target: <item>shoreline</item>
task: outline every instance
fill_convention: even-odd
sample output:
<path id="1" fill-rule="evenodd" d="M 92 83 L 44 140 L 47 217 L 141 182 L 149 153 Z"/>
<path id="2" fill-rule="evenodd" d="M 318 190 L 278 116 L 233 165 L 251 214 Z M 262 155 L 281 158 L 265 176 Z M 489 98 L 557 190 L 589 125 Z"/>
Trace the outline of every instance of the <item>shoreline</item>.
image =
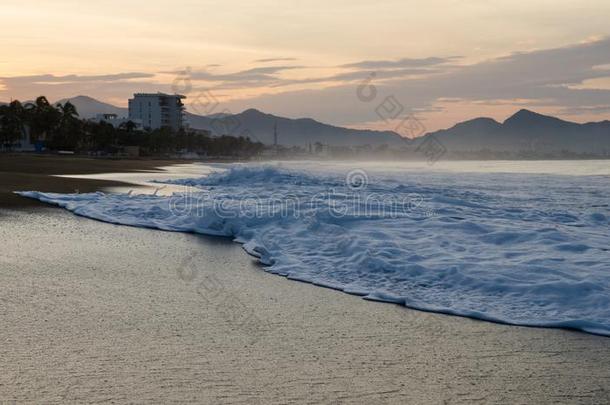
<path id="1" fill-rule="evenodd" d="M 8 209 L 0 203 L 0 235 L 6 241 L 0 255 L 1 298 L 6 308 L 0 312 L 0 320 L 5 326 L 0 337 L 6 343 L 0 351 L 1 362 L 10 365 L 0 380 L 0 399 L 48 403 L 110 401 L 125 403 L 136 396 L 144 401 L 192 403 L 210 402 L 283 403 L 368 403 L 372 400 L 386 403 L 559 402 L 602 403 L 610 401 L 610 339 L 573 330 L 506 325 L 459 316 L 451 316 L 363 299 L 355 295 L 268 273 L 238 244 L 229 239 L 116 225 L 83 217 L 43 204 Z M 91 187 L 135 186 L 88 179 Z"/>
<path id="2" fill-rule="evenodd" d="M 516 327 L 539 329 L 550 329 L 570 331 L 592 335 L 610 339 L 610 335 L 595 330 L 578 328 L 571 326 L 564 326 L 560 321 L 556 324 L 544 325 L 539 325 L 531 323 L 518 323 L 505 321 L 489 316 L 474 316 L 461 314 L 454 311 L 437 310 L 400 303 L 395 299 L 372 296 L 364 292 L 360 293 L 347 291 L 339 287 L 284 274 L 264 271 L 269 274 L 281 277 L 291 281 L 308 284 L 316 287 L 323 288 L 360 298 L 366 301 L 394 305 L 401 308 L 435 314 L 467 319 L 501 325 Z M 118 222 L 113 222 L 76 213 L 58 205 L 52 202 L 41 202 L 47 206 L 60 208 L 72 214 L 86 219 L 117 226 L 124 226 L 163 232 L 192 234 L 207 238 L 218 238 L 230 241 L 230 242 L 239 246 L 244 253 L 255 260 L 257 264 L 263 269 L 268 266 L 256 252 L 250 249 L 246 249 L 243 243 L 236 240 L 233 236 L 229 236 L 203 233 L 194 231 L 188 232 L 158 228 L 153 226 L 144 226 L 125 224 Z M 22 197 L 41 201 L 34 197 Z"/>
<path id="3" fill-rule="evenodd" d="M 77 216 L 59 209 L 35 209 L 8 211 L 1 219 L 0 235 L 7 241 L 0 255 L 3 303 L 0 360 L 8 366 L 0 377 L 0 397 L 11 400 L 52 403 L 110 401 L 125 403 L 136 396 L 145 402 L 314 403 L 438 403 L 507 402 L 550 403 L 560 401 L 598 403 L 610 401 L 610 339 L 566 330 L 510 326 L 426 312 L 370 301 L 306 283 L 300 283 L 265 272 L 240 246 L 227 239 L 114 225 Z"/>
<path id="4" fill-rule="evenodd" d="M 118 161 L 114 164 L 105 163 L 98 167 L 83 167 L 86 163 L 90 163 L 92 159 L 78 160 L 74 161 L 72 157 L 58 159 L 52 159 L 50 162 L 62 168 L 70 163 L 70 170 L 77 173 L 54 175 L 53 179 L 64 180 L 83 180 L 91 191 L 99 191 L 103 190 L 124 192 L 127 188 L 143 190 L 155 185 L 148 182 L 141 182 L 144 175 L 159 175 L 166 176 L 171 174 L 172 165 L 185 165 L 184 161 L 166 161 L 146 160 L 134 165 L 133 161 L 125 167 L 125 162 Z M 452 310 L 432 309 L 424 306 L 408 305 L 392 297 L 370 296 L 363 292 L 357 293 L 346 291 L 340 287 L 279 273 L 271 272 L 269 273 L 287 278 L 288 280 L 311 284 L 317 287 L 323 287 L 346 294 L 356 296 L 368 301 L 372 301 L 395 305 L 413 310 L 453 316 L 498 324 L 531 328 L 543 328 L 569 330 L 609 338 L 608 334 L 595 330 L 596 324 L 581 328 L 565 324 L 568 322 L 558 322 L 554 324 L 540 325 L 529 322 L 512 322 L 481 314 L 477 316 L 458 313 Z M 41 204 L 47 207 L 61 207 L 52 202 L 43 202 L 32 196 L 23 196 L 18 194 L 16 197 L 26 201 L 32 201 L 36 204 Z M 261 261 L 261 257 L 229 236 L 233 243 L 237 243 L 247 254 L 256 259 L 260 266 L 265 267 L 266 263 Z M 110 221 L 85 215 L 82 217 L 112 224 L 139 227 L 139 226 Z M 188 232 L 209 237 L 214 237 L 218 235 L 195 232 Z M 146 226 L 147 229 L 160 230 L 167 230 L 153 226 Z M 122 170 L 118 173 L 107 173 L 105 170 Z M 52 190 L 52 192 L 63 193 L 67 191 Z M 170 194 L 174 191 L 182 191 L 177 189 L 169 189 Z M 182 173 L 177 176 L 181 178 L 188 175 Z M 134 174 L 124 179 L 124 174 Z M 44 185 L 49 186 L 47 179 Z M 196 163 L 212 163 L 199 161 Z M 155 194 L 160 190 L 154 189 Z M 25 202 L 22 206 L 28 206 Z M 0 197 L 0 208 L 2 201 Z"/>
<path id="5" fill-rule="evenodd" d="M 163 173 L 160 167 L 183 163 L 183 161 L 167 160 L 117 160 L 64 156 L 32 155 L 0 155 L 0 208 L 16 208 L 49 206 L 42 203 L 15 195 L 13 191 L 32 190 L 38 190 L 47 192 L 68 193 L 80 192 L 82 193 L 102 191 L 111 187 L 129 186 L 136 189 L 139 185 L 117 181 L 69 177 L 56 177 L 62 175 L 97 174 L 112 172 L 120 172 L 133 173 L 145 171 Z"/>

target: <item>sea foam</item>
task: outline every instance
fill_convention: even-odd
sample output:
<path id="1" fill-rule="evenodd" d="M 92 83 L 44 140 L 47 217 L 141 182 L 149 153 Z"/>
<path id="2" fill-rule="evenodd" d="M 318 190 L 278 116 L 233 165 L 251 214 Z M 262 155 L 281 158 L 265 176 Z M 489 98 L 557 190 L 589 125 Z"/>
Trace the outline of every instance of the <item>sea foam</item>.
<path id="1" fill-rule="evenodd" d="M 269 272 L 381 301 L 386 301 L 414 308 L 518 325 L 570 328 L 610 336 L 610 208 L 606 199 L 610 192 L 610 183 L 606 176 L 567 176 L 503 173 L 417 173 L 376 170 L 356 171 L 303 164 L 293 167 L 261 165 L 230 165 L 206 177 L 170 181 L 189 188 L 172 196 L 112 194 L 56 194 L 31 191 L 19 194 L 63 207 L 76 214 L 116 224 L 232 237 L 260 260 Z"/>

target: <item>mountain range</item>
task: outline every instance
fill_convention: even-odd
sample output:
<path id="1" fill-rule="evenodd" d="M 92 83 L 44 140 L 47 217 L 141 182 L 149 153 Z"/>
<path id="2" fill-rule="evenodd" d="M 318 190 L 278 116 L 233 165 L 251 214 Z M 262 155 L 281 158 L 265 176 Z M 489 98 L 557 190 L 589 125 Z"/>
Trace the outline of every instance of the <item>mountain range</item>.
<path id="1" fill-rule="evenodd" d="M 443 145 L 447 151 L 456 153 L 481 151 L 555 153 L 566 151 L 581 153 L 610 155 L 610 120 L 580 124 L 522 109 L 504 121 L 499 122 L 491 118 L 478 118 L 459 123 L 450 128 L 428 133 L 418 140 L 422 142 L 432 137 Z M 287 146 L 304 146 L 318 142 L 332 146 L 381 145 L 400 147 L 408 144 L 396 132 L 353 129 L 324 124 L 309 118 L 293 119 L 276 116 L 253 109 L 249 109 L 237 114 L 217 114 L 209 116 L 198 115 L 187 112 L 186 117 L 192 128 L 210 130 L 215 136 L 224 133 L 249 136 L 254 140 L 272 145 L 274 138 L 274 129 L 277 125 L 278 143 Z M 82 118 L 92 118 L 101 113 L 112 113 L 124 118 L 128 113 L 127 109 L 111 105 L 86 96 L 79 96 L 74 98 L 59 100 L 59 104 L 70 100 L 75 106 Z"/>
<path id="2" fill-rule="evenodd" d="M 248 136 L 253 140 L 268 144 L 273 144 L 275 125 L 277 128 L 279 143 L 286 146 L 305 146 L 318 142 L 334 146 L 367 145 L 398 145 L 402 144 L 402 138 L 394 132 L 353 129 L 324 124 L 309 118 L 293 119 L 276 116 L 264 113 L 255 109 L 249 109 L 237 114 L 215 114 L 208 116 L 204 116 L 186 112 L 186 118 L 191 128 L 211 131 L 213 135 L 229 134 L 237 136 L 241 135 Z M 104 103 L 87 96 L 79 96 L 73 98 L 60 100 L 56 103 L 64 103 L 68 101 L 75 105 L 81 118 L 93 118 L 98 114 L 116 113 L 120 118 L 128 115 L 128 109 Z"/>
<path id="3" fill-rule="evenodd" d="M 520 152 L 553 153 L 568 151 L 577 153 L 610 154 L 610 121 L 594 122 L 582 124 L 567 121 L 522 109 L 501 123 L 489 118 L 479 118 L 456 124 L 451 128 L 430 133 L 425 136 L 434 137 L 449 151 L 470 152 L 484 150 L 510 152 Z"/>

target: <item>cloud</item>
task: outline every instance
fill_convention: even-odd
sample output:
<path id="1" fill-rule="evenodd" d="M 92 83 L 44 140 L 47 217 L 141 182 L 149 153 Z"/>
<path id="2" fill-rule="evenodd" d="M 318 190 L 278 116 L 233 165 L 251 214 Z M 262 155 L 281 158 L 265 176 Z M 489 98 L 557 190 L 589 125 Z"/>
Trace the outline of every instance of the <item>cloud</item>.
<path id="1" fill-rule="evenodd" d="M 587 80 L 606 77 L 610 77 L 610 70 L 595 68 L 610 63 L 610 37 L 594 42 L 589 42 L 553 49 L 541 50 L 525 53 L 518 53 L 454 70 L 448 73 L 429 79 L 390 82 L 389 85 L 396 86 L 400 94 L 425 91 L 433 98 L 446 97 L 473 100 L 521 99 L 544 101 L 549 105 L 560 107 L 590 105 L 607 105 L 610 101 L 610 90 L 600 89 L 577 89 L 568 86 L 580 84 Z"/>
<path id="2" fill-rule="evenodd" d="M 405 58 L 397 60 L 386 60 L 364 61 L 342 65 L 339 67 L 347 68 L 372 69 L 391 69 L 404 68 L 425 67 L 439 65 L 448 63 L 456 59 L 456 57 L 445 58 L 437 57 L 430 57 L 426 58 L 415 59 L 411 58 Z"/>
<path id="3" fill-rule="evenodd" d="M 272 58 L 258 59 L 253 61 L 256 63 L 260 63 L 279 62 L 283 62 L 294 61 L 298 60 L 295 58 L 289 57 L 286 57 L 282 58 Z"/>
<path id="4" fill-rule="evenodd" d="M 610 114 L 610 103 L 609 105 L 589 106 L 577 106 L 564 108 L 560 111 L 564 114 L 569 115 L 578 115 L 601 114 Z"/>
<path id="5" fill-rule="evenodd" d="M 610 62 L 610 37 L 596 42 L 590 42 L 559 48 L 523 53 L 518 53 L 465 68 L 447 79 L 456 81 L 458 88 L 477 84 L 476 88 L 483 84 L 497 91 L 511 92 L 504 83 L 510 85 L 510 88 L 519 91 L 530 89 L 540 89 L 581 83 L 585 80 L 610 76 L 610 71 L 597 68 Z"/>
<path id="6" fill-rule="evenodd" d="M 243 86 L 244 88 L 261 87 L 270 87 L 275 88 L 301 84 L 332 83 L 348 84 L 358 81 L 372 73 L 370 68 L 375 68 L 374 74 L 377 81 L 433 74 L 449 70 L 453 66 L 445 64 L 455 58 L 430 57 L 421 59 L 403 59 L 395 61 L 365 61 L 330 67 L 341 72 L 332 75 L 316 76 L 300 79 L 292 79 L 282 78 L 279 74 L 286 70 L 303 69 L 310 68 L 306 66 L 263 66 L 233 73 L 223 74 L 214 73 L 207 70 L 172 72 L 170 73 L 187 74 L 191 80 L 199 80 L 217 83 L 216 88 L 233 89 Z M 259 61 L 293 60 L 293 58 L 260 59 Z"/>
<path id="7" fill-rule="evenodd" d="M 10 83 L 29 83 L 33 84 L 38 83 L 64 83 L 87 82 L 110 82 L 134 79 L 138 79 L 151 78 L 155 76 L 154 74 L 137 72 L 127 72 L 129 73 L 124 73 L 101 75 L 70 75 L 58 76 L 50 74 L 23 76 L 0 77 L 0 80 Z"/>
<path id="8" fill-rule="evenodd" d="M 143 91 L 151 92 L 162 91 L 171 91 L 170 85 L 157 84 L 152 81 L 155 74 L 135 72 L 100 75 L 58 75 L 48 74 L 24 76 L 0 77 L 0 94 L 4 99 L 13 98 L 19 98 L 23 100 L 32 99 L 40 95 L 46 95 L 51 101 L 80 95 L 87 95 L 105 100 L 121 98 L 127 99 L 133 93 Z"/>
<path id="9" fill-rule="evenodd" d="M 273 85 L 273 87 L 277 87 L 298 84 L 307 84 L 331 82 L 340 82 L 344 84 L 362 81 L 365 78 L 372 77 L 377 81 L 414 76 L 428 75 L 442 72 L 441 70 L 435 69 L 411 68 L 404 68 L 402 69 L 383 70 L 372 72 L 372 73 L 368 70 L 356 70 L 344 72 L 328 76 L 314 77 L 303 79 L 282 80 Z"/>
<path id="10" fill-rule="evenodd" d="M 221 83 L 232 83 L 231 88 L 241 84 L 245 87 L 266 84 L 273 82 L 277 82 L 281 80 L 278 74 L 284 71 L 304 68 L 304 66 L 263 66 L 249 69 L 232 73 L 214 73 L 207 70 L 186 70 L 170 72 L 164 72 L 166 73 L 179 74 L 187 77 L 193 81 L 201 81 Z"/>
<path id="11" fill-rule="evenodd" d="M 374 73 L 376 80 L 386 80 L 394 78 L 402 78 L 437 73 L 452 68 L 446 65 L 440 66 L 454 59 L 452 58 L 431 57 L 422 59 L 403 59 L 396 61 L 366 61 L 338 66 L 328 66 L 327 69 L 340 70 L 334 75 L 315 76 L 299 79 L 282 78 L 280 74 L 287 70 L 306 69 L 311 67 L 296 65 L 262 66 L 231 73 L 216 73 L 206 69 L 198 70 L 187 69 L 178 71 L 163 72 L 161 73 L 180 75 L 188 78 L 192 81 L 202 81 L 214 83 L 214 89 L 227 89 L 265 87 L 275 88 L 303 84 L 330 83 L 328 82 L 348 84 L 358 81 L 370 74 L 370 67 L 377 67 Z M 271 59 L 261 59 L 257 62 L 287 60 L 291 60 L 295 58 L 275 58 Z"/>
<path id="12" fill-rule="evenodd" d="M 430 75 L 405 76 L 398 74 L 394 77 L 376 77 L 369 83 L 375 86 L 377 97 L 369 102 L 361 102 L 357 96 L 357 88 L 371 75 L 364 70 L 358 70 L 352 75 L 340 77 L 344 79 L 357 79 L 322 89 L 297 90 L 276 94 L 269 94 L 248 100 L 235 101 L 233 109 L 238 110 L 245 105 L 290 116 L 311 116 L 337 124 L 352 125 L 379 120 L 376 109 L 386 98 L 391 96 L 400 103 L 406 112 L 433 106 L 440 100 L 449 98 L 470 102 L 494 103 L 498 100 L 521 100 L 525 103 L 552 107 L 559 111 L 583 111 L 582 106 L 587 106 L 590 112 L 604 112 L 604 106 L 610 105 L 610 89 L 576 88 L 570 87 L 595 78 L 610 77 L 610 71 L 602 68 L 610 63 L 610 37 L 598 40 L 557 48 L 518 53 L 470 65 L 443 67 L 443 62 L 449 58 L 434 58 L 402 60 L 392 64 L 387 61 L 360 62 L 348 65 L 369 68 L 416 64 L 424 66 L 436 66 L 439 70 Z"/>
<path id="13" fill-rule="evenodd" d="M 290 117 L 311 117 L 334 124 L 351 126 L 381 120 L 376 110 L 390 96 L 399 103 L 404 111 L 436 111 L 434 107 L 448 100 L 485 105 L 534 105 L 552 108 L 557 112 L 569 115 L 582 114 L 587 115 L 607 113 L 610 102 L 610 89 L 595 88 L 595 79 L 610 78 L 610 37 L 563 47 L 516 53 L 468 65 L 453 65 L 454 57 L 434 57 L 414 59 L 363 61 L 335 67 L 336 73 L 297 79 L 282 77 L 284 72 L 308 67 L 283 64 L 276 66 L 261 66 L 235 72 L 221 73 L 204 69 L 184 72 L 164 72 L 175 74 L 188 74 L 195 87 L 205 87 L 219 93 L 224 89 L 243 89 L 240 95 L 248 94 L 248 89 L 259 88 L 251 97 L 225 101 L 223 107 L 237 112 L 251 107 Z M 109 99 L 128 98 L 131 93 L 139 91 L 171 91 L 171 83 L 159 84 L 152 80 L 155 75 L 132 72 L 108 75 L 86 76 L 70 75 L 62 76 L 46 75 L 0 78 L 0 95 L 27 94 L 29 98 L 43 93 L 54 99 L 83 94 Z M 367 84 L 375 87 L 376 97 L 366 103 L 357 96 L 358 89 L 367 79 L 373 79 Z M 260 95 L 260 89 L 270 88 L 269 93 Z M 297 87 L 282 88 L 291 85 L 303 85 L 299 91 Z M 587 87 L 578 86 L 586 81 Z"/>

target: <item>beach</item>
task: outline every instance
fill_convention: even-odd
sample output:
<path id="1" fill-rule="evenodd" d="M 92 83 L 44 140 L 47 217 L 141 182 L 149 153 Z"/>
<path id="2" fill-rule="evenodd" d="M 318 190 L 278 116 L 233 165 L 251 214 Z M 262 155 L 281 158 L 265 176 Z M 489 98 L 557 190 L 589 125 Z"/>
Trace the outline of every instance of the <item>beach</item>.
<path id="1" fill-rule="evenodd" d="M 145 171 L 154 172 L 161 172 L 158 167 L 174 164 L 179 162 L 170 160 L 98 159 L 74 156 L 41 155 L 27 154 L 1 154 L 0 159 L 0 208 L 32 206 L 45 206 L 35 201 L 24 199 L 12 193 L 17 190 L 32 189 L 64 193 L 83 192 L 91 192 L 110 187 L 125 185 L 120 182 L 91 179 L 56 177 L 58 175 L 92 174 L 98 173 L 117 172 L 129 173 Z"/>
<path id="2" fill-rule="evenodd" d="M 122 403 L 451 403 L 605 403 L 610 401 L 610 342 L 608 338 L 567 330 L 518 327 L 408 309 L 400 306 L 363 300 L 359 297 L 269 274 L 250 256 L 229 239 L 113 225 L 73 215 L 66 211 L 12 196 L 0 209 L 0 251 L 1 347 L 0 401 L 23 403 L 107 402 Z M 118 185 L 100 180 L 74 179 L 91 190 Z M 47 184 L 47 191 L 67 191 Z M 4 181 L 3 190 L 12 190 Z"/>

